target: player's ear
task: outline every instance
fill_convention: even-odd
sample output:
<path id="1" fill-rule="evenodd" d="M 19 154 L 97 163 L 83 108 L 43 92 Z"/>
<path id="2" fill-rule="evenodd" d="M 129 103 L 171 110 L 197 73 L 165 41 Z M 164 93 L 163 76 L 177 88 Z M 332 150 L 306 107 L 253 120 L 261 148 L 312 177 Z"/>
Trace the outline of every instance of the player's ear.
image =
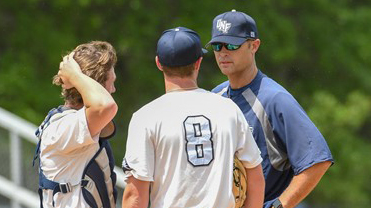
<path id="1" fill-rule="evenodd" d="M 252 41 L 252 45 L 251 43 L 252 47 L 252 49 L 255 54 L 258 50 L 261 42 L 260 43 L 260 39 L 254 39 L 256 40 Z"/>
<path id="2" fill-rule="evenodd" d="M 159 61 L 158 56 L 156 56 L 155 59 L 156 64 L 159 70 L 162 71 L 163 71 L 163 68 L 160 62 Z"/>
<path id="3" fill-rule="evenodd" d="M 200 57 L 195 63 L 195 70 L 199 70 L 200 68 L 200 67 L 203 57 Z"/>

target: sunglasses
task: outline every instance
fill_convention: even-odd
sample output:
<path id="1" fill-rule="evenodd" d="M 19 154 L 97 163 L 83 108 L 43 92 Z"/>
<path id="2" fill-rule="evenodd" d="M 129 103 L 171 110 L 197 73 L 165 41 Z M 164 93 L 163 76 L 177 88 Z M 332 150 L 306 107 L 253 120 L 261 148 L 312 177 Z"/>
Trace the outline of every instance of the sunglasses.
<path id="1" fill-rule="evenodd" d="M 227 49 L 227 50 L 232 51 L 239 49 L 241 46 L 242 45 L 237 45 L 222 43 L 212 43 L 211 45 L 213 49 L 213 50 L 218 52 L 221 51 L 223 46 Z"/>

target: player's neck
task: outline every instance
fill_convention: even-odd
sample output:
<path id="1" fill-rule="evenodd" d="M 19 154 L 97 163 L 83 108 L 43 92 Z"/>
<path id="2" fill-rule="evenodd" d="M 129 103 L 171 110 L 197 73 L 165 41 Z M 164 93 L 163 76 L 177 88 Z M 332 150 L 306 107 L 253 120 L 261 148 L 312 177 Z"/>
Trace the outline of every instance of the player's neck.
<path id="1" fill-rule="evenodd" d="M 171 92 L 178 91 L 182 91 L 193 90 L 198 88 L 197 82 L 195 80 L 188 78 L 180 78 L 177 77 L 173 78 L 166 78 L 165 81 L 165 87 L 166 93 Z"/>
<path id="2" fill-rule="evenodd" d="M 68 102 L 65 102 L 64 106 L 70 108 L 77 110 L 81 109 L 84 105 L 82 104 L 74 104 L 74 105 Z"/>
<path id="3" fill-rule="evenodd" d="M 254 63 L 251 67 L 244 70 L 240 73 L 236 73 L 228 76 L 229 81 L 232 89 L 238 89 L 243 87 L 251 83 L 252 81 L 256 76 L 258 72 L 257 66 Z"/>

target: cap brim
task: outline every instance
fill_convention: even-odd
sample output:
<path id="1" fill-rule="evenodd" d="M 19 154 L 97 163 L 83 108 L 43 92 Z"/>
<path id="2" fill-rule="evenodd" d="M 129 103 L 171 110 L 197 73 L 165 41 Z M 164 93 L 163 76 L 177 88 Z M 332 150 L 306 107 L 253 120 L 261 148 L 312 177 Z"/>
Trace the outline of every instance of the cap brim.
<path id="1" fill-rule="evenodd" d="M 246 38 L 237 37 L 231 36 L 216 36 L 218 37 L 214 37 L 210 42 L 205 45 L 205 47 L 211 46 L 210 45 L 210 44 L 218 42 L 230 44 L 237 45 L 241 45 L 248 39 Z"/>

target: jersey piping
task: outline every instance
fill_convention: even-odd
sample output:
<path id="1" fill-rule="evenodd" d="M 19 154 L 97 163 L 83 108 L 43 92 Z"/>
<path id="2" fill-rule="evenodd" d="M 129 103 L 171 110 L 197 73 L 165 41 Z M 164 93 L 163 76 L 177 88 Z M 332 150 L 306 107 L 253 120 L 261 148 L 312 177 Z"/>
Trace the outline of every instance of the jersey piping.
<path id="1" fill-rule="evenodd" d="M 272 127 L 269 121 L 268 116 L 263 106 L 259 100 L 249 87 L 242 94 L 243 96 L 250 105 L 253 111 L 256 115 L 258 119 L 262 126 L 265 139 L 267 146 L 267 150 L 269 158 L 273 167 L 277 170 L 281 171 L 289 169 L 291 166 L 288 161 L 287 154 L 278 147 L 277 141 L 275 137 L 273 132 Z"/>

